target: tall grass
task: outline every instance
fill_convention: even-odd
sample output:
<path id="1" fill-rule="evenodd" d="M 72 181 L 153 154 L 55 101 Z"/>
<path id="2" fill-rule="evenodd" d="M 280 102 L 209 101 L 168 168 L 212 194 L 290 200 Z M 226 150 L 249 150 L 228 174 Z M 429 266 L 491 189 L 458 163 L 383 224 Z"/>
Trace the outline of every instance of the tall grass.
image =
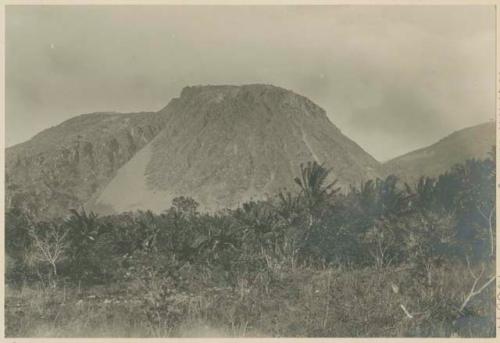
<path id="1" fill-rule="evenodd" d="M 261 274 L 252 280 L 241 278 L 235 281 L 236 287 L 212 287 L 182 291 L 173 289 L 166 293 L 159 283 L 153 282 L 145 284 L 131 280 L 128 284 L 89 288 L 85 290 L 57 288 L 38 288 L 26 287 L 6 289 L 6 334 L 10 337 L 181 337 L 233 336 L 244 337 L 270 336 L 281 337 L 392 337 L 396 336 L 469 337 L 491 337 L 495 335 L 494 289 L 490 289 L 473 300 L 466 315 L 460 314 L 457 310 L 470 289 L 468 271 L 466 265 L 445 265 L 435 271 L 434 284 L 423 288 L 404 267 L 376 269 L 316 268 L 303 266 L 281 270 L 279 276 L 266 279 Z"/>
<path id="2" fill-rule="evenodd" d="M 367 182 L 358 189 L 353 187 L 347 194 L 340 194 L 323 182 L 328 171 L 314 162 L 302 167 L 301 191 L 296 195 L 279 193 L 273 200 L 245 203 L 240 208 L 212 213 L 198 213 L 195 200 L 182 197 L 174 199 L 171 208 L 160 214 L 141 211 L 103 217 L 90 213 L 74 211 L 68 218 L 57 218 L 49 222 L 39 221 L 18 209 L 8 210 L 6 220 L 7 283 L 6 332 L 8 336 L 81 336 L 144 337 L 215 336 L 370 337 L 431 336 L 491 337 L 495 335 L 495 276 L 494 224 L 495 164 L 490 158 L 482 161 L 472 160 L 435 179 L 422 178 L 416 186 L 400 185 L 394 176 Z"/>

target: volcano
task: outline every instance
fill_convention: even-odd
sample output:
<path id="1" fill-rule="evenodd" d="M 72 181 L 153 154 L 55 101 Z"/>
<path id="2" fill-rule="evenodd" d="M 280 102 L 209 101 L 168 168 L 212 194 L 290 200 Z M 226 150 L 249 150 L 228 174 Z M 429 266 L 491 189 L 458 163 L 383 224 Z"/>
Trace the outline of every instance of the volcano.
<path id="1" fill-rule="evenodd" d="M 158 115 L 164 119 L 164 127 L 156 136 L 119 169 L 107 185 L 87 205 L 99 213 L 110 213 L 146 209 L 157 212 L 168 208 L 175 197 L 182 196 L 192 197 L 199 203 L 201 209 L 212 211 L 225 208 L 233 208 L 247 201 L 264 199 L 284 189 L 296 189 L 293 178 L 300 174 L 300 163 L 315 161 L 331 169 L 331 180 L 336 179 L 342 187 L 380 176 L 380 164 L 359 146 L 343 134 L 328 118 L 324 110 L 308 99 L 291 91 L 269 85 L 245 85 L 241 86 L 197 86 L 183 88 L 180 97 L 173 99 Z"/>

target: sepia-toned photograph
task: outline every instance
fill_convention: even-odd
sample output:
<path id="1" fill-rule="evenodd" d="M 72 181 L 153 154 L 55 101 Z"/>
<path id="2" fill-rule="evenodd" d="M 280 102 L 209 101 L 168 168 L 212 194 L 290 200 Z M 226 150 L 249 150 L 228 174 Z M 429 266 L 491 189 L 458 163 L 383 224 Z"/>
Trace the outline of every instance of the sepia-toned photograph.
<path id="1" fill-rule="evenodd" d="M 496 116 L 497 10 L 495 5 L 397 5 L 325 4 L 321 5 L 79 4 L 59 5 L 17 4 L 5 5 L 5 92 L 4 325 L 6 338 L 70 337 L 145 338 L 194 337 L 450 337 L 461 338 L 496 337 Z"/>

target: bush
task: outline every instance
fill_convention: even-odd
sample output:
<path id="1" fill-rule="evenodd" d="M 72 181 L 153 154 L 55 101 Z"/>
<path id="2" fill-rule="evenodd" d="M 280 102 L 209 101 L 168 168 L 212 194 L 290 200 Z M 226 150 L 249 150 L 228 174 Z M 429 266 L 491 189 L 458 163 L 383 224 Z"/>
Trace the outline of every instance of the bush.
<path id="1" fill-rule="evenodd" d="M 174 199 L 171 208 L 160 214 L 144 211 L 102 217 L 83 211 L 72 211 L 68 217 L 45 221 L 37 220 L 16 207 L 6 212 L 6 281 L 9 286 L 39 287 L 46 296 L 36 310 L 23 315 L 10 307 L 7 312 L 9 332 L 16 336 L 26 328 L 16 328 L 15 319 L 34 320 L 23 316 L 39 316 L 44 306 L 50 312 L 61 287 L 70 287 L 79 296 L 87 290 L 123 285 L 128 298 L 137 300 L 133 305 L 148 336 L 177 336 L 190 325 L 205 323 L 227 334 L 248 333 L 282 336 L 445 336 L 453 335 L 490 336 L 494 334 L 494 291 L 491 286 L 495 251 L 491 244 L 495 236 L 494 227 L 494 163 L 488 159 L 483 161 L 472 160 L 435 179 L 423 178 L 415 185 L 402 185 L 394 176 L 367 182 L 344 193 L 339 192 L 334 183 L 326 184 L 328 170 L 314 163 L 303 165 L 297 193 L 280 193 L 273 200 L 244 203 L 240 208 L 212 213 L 200 213 L 195 200 L 183 197 Z M 52 321 L 40 320 L 45 325 L 59 325 L 53 317 Z M 58 287 L 49 291 L 44 290 L 49 285 Z M 108 307 L 97 307 L 104 314 Z"/>

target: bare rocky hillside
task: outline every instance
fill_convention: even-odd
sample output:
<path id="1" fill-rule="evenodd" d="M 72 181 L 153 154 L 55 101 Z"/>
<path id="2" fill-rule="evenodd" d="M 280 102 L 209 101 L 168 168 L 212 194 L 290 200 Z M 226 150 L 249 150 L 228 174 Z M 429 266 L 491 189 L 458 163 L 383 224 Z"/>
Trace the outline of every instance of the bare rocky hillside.
<path id="1" fill-rule="evenodd" d="M 163 119 L 159 113 L 134 113 L 130 114 L 112 113 L 93 113 L 78 116 L 41 132 L 28 141 L 6 149 L 6 207 L 21 207 L 43 218 L 64 215 L 72 208 L 79 208 L 114 177 L 117 170 L 163 129 Z"/>
<path id="2" fill-rule="evenodd" d="M 264 199 L 284 189 L 298 190 L 292 179 L 300 174 L 300 163 L 316 161 L 331 169 L 331 180 L 337 179 L 340 186 L 357 185 L 366 180 L 394 173 L 407 181 L 414 181 L 421 175 L 434 176 L 445 171 L 455 164 L 473 157 L 485 157 L 495 142 L 495 127 L 493 123 L 483 124 L 454 133 L 431 146 L 394 159 L 382 165 L 346 136 L 329 120 L 324 110 L 308 99 L 289 90 L 269 85 L 256 84 L 240 86 L 196 86 L 184 88 L 180 95 L 159 111 L 126 114 L 116 113 L 96 113 L 81 115 L 40 133 L 27 142 L 6 149 L 6 207 L 22 207 L 43 218 L 66 215 L 69 209 L 83 207 L 105 214 L 139 209 L 161 211 L 169 207 L 173 198 L 180 196 L 192 197 L 201 204 L 201 209 L 210 211 L 235 207 L 248 200 Z"/>
<path id="3" fill-rule="evenodd" d="M 178 196 L 190 196 L 201 204 L 202 209 L 211 210 L 237 206 L 245 201 L 262 199 L 284 189 L 296 189 L 293 180 L 300 172 L 300 164 L 309 161 L 317 161 L 332 169 L 332 178 L 338 178 L 339 184 L 345 186 L 379 176 L 379 163 L 345 135 L 328 119 L 324 110 L 306 98 L 288 90 L 268 85 L 247 85 L 243 86 L 198 86 L 185 88 L 179 98 L 174 99 L 159 113 L 166 118 L 165 128 L 127 163 L 123 166 L 90 206 L 99 212 L 118 212 L 139 209 L 148 209 L 160 211 L 169 207 L 172 199 Z"/>

